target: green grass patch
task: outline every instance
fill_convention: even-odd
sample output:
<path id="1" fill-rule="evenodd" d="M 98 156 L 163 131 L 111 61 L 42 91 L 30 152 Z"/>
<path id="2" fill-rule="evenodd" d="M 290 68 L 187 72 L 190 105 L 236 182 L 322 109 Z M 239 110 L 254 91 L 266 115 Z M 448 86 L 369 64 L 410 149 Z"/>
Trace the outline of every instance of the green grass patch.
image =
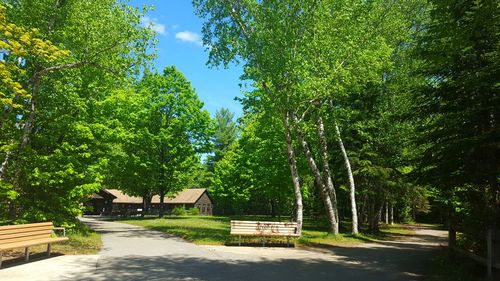
<path id="1" fill-rule="evenodd" d="M 220 216 L 167 216 L 161 219 L 153 218 L 142 218 L 123 220 L 122 222 L 145 227 L 151 229 L 169 233 L 197 244 L 210 245 L 231 245 L 237 243 L 238 237 L 230 235 L 230 220 L 278 221 L 274 218 L 263 216 L 234 216 L 230 217 Z M 328 233 L 328 224 L 325 220 L 307 219 L 304 222 L 302 238 L 294 239 L 297 246 L 346 246 L 369 242 L 373 242 L 379 240 L 391 240 L 400 239 L 413 234 L 415 232 L 409 227 L 404 225 L 384 226 L 378 234 L 360 234 L 355 236 L 351 234 L 347 234 L 343 233 L 335 236 Z M 243 244 L 256 244 L 261 243 L 262 238 L 258 237 L 243 237 Z M 271 244 L 279 243 L 280 244 L 286 243 L 286 238 L 282 237 L 271 238 L 267 236 L 266 243 Z"/>
<path id="2" fill-rule="evenodd" d="M 100 250 L 102 246 L 101 234 L 97 233 L 86 226 L 82 226 L 79 230 L 67 232 L 67 236 L 70 240 L 60 243 L 53 244 L 52 248 L 54 252 L 71 255 L 97 254 Z M 83 228 L 84 230 L 80 229 Z"/>
<path id="3" fill-rule="evenodd" d="M 167 216 L 161 219 L 133 219 L 122 221 L 122 222 L 145 227 L 151 229 L 169 233 L 193 242 L 197 244 L 218 245 L 229 243 L 230 229 L 229 224 L 231 220 L 227 217 L 212 217 L 190 216 Z"/>

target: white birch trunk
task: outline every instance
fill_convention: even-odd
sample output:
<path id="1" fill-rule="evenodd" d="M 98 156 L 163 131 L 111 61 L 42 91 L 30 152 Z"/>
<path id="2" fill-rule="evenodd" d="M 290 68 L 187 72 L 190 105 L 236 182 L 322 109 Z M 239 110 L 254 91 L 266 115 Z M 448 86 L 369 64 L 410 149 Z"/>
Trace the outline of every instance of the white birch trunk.
<path id="1" fill-rule="evenodd" d="M 297 127 L 297 131 L 301 145 L 303 149 L 309 167 L 314 176 L 315 182 L 320 191 L 325 207 L 330 224 L 330 230 L 334 235 L 338 234 L 336 224 L 337 226 L 336 218 L 331 201 L 328 190 L 322 179 L 321 174 L 318 168 L 307 143 L 303 134 L 301 130 Z M 295 115 L 294 120 L 298 126 L 298 121 Z"/>
<path id="2" fill-rule="evenodd" d="M 343 143 L 338 125 L 336 124 L 335 123 L 335 128 L 338 138 L 339 145 L 344 159 L 348 175 L 349 182 L 350 186 L 350 199 L 351 203 L 352 221 L 352 233 L 356 235 L 357 234 L 359 233 L 358 226 L 358 221 L 356 204 L 355 193 L 355 184 L 354 179 L 352 173 L 350 162 Z"/>
<path id="3" fill-rule="evenodd" d="M 284 118 L 285 131 L 287 147 L 287 151 L 288 163 L 290 168 L 296 202 L 296 208 L 297 206 L 296 215 L 296 221 L 298 228 L 298 234 L 301 235 L 303 220 L 303 206 L 299 175 L 298 176 L 298 172 L 297 165 L 294 152 L 292 139 L 290 131 L 290 119 L 289 112 L 286 112 Z"/>
<path id="4" fill-rule="evenodd" d="M 35 110 L 36 108 L 35 103 L 38 91 L 40 81 L 41 77 L 35 76 L 33 84 L 33 88 L 28 116 L 24 124 L 23 129 L 23 133 L 19 145 L 17 149 L 17 156 L 21 153 L 29 142 L 34 123 L 35 115 Z M 6 176 L 8 167 L 14 156 L 15 152 L 11 151 L 7 151 L 6 156 L 0 168 L 0 180 L 6 180 Z M 14 179 L 14 182 L 17 182 L 17 179 Z"/>
<path id="5" fill-rule="evenodd" d="M 329 163 L 328 150 L 327 143 L 324 131 L 324 124 L 321 115 L 318 118 L 318 133 L 320 140 L 320 145 L 322 157 L 323 165 L 323 180 L 327 187 L 329 192 L 330 198 L 331 196 L 332 205 L 336 219 L 335 229 L 335 233 L 339 233 L 339 224 L 338 207 L 336 193 L 333 183 L 331 173 L 329 167 Z"/>

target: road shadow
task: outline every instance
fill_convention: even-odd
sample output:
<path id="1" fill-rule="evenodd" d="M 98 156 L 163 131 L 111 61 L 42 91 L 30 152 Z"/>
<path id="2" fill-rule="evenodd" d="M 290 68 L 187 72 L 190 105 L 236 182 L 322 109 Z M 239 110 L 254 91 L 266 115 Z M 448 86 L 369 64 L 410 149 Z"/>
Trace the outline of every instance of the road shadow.
<path id="1" fill-rule="evenodd" d="M 355 280 L 386 281 L 399 280 L 403 281 L 424 280 L 433 256 L 439 251 L 440 247 L 409 241 L 396 242 L 390 241 L 378 241 L 359 247 L 331 247 L 306 251 L 282 248 L 279 257 L 259 253 L 246 256 L 235 247 L 231 250 L 231 254 L 215 251 L 210 254 L 192 254 L 181 255 L 170 253 L 159 256 L 138 256 L 135 252 L 128 256 L 105 256 L 100 258 L 96 270 L 85 275 L 68 275 L 66 280 L 285 280 L 289 281 L 298 280 Z M 90 222 L 97 231 L 103 233 L 113 233 L 122 237 L 145 237 L 160 240 L 167 238 L 180 241 L 184 240 L 163 232 L 150 230 L 139 227 L 123 225 L 106 226 L 97 222 Z M 199 228 L 200 233 L 210 230 Z"/>
<path id="2" fill-rule="evenodd" d="M 23 254 L 19 254 L 14 257 L 10 257 L 6 258 L 4 256 L 0 270 L 6 269 L 12 267 L 20 266 L 25 265 L 30 263 L 34 263 L 40 261 L 53 258 L 58 256 L 62 256 L 63 254 L 55 252 L 51 253 L 51 257 L 48 257 L 46 252 L 41 252 L 39 253 L 30 253 L 30 258 L 28 262 L 25 261 L 24 252 Z"/>
<path id="3" fill-rule="evenodd" d="M 99 259 L 98 266 L 94 271 L 82 276 L 81 274 L 75 275 L 68 274 L 65 278 L 69 280 L 193 280 L 285 280 L 289 281 L 300 280 L 313 280 L 317 281 L 328 280 L 350 280 L 389 281 L 422 280 L 420 276 L 410 272 L 400 272 L 388 264 L 381 266 L 377 263 L 358 263 L 334 262 L 327 260 L 314 258 L 292 259 L 267 259 L 263 258 L 257 261 L 239 260 L 222 260 L 217 258 L 187 257 L 178 256 L 160 257 L 129 256 L 117 258 Z"/>

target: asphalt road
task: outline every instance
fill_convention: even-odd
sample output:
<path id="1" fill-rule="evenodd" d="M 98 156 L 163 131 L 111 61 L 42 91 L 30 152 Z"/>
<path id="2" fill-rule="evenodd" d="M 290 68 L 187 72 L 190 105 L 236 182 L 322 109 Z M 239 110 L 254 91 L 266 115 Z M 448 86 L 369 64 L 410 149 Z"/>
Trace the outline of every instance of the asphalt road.
<path id="1" fill-rule="evenodd" d="M 400 242 L 385 242 L 364 244 L 354 247 L 323 249 L 309 249 L 209 246 L 198 246 L 167 234 L 121 223 L 85 218 L 84 222 L 103 234 L 103 249 L 97 256 L 61 256 L 8 267 L 0 270 L 0 280 L 90 280 L 94 281 L 107 280 L 285 280 L 350 280 L 391 281 L 422 280 L 431 256 L 436 253 L 440 243 L 445 243 L 445 231 L 426 229 L 418 229 L 415 236 Z"/>

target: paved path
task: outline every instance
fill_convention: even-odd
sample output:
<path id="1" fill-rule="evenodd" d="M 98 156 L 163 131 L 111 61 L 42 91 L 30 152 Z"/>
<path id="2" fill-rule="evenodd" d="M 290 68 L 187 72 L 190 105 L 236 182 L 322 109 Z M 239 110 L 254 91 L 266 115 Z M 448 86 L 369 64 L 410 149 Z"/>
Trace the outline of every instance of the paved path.
<path id="1" fill-rule="evenodd" d="M 410 240 L 402 242 L 387 242 L 363 244 L 355 247 L 314 250 L 283 248 L 230 247 L 220 246 L 198 246 L 163 233 L 125 224 L 89 219 L 83 219 L 95 229 L 103 233 L 103 248 L 98 257 L 91 256 L 87 259 L 81 256 L 64 256 L 32 262 L 0 270 L 0 280 L 86 280 L 98 281 L 103 280 L 240 280 L 367 280 L 375 281 L 398 280 L 420 280 L 428 262 L 440 243 L 444 243 L 443 232 L 427 229 L 417 230 L 417 235 Z"/>

